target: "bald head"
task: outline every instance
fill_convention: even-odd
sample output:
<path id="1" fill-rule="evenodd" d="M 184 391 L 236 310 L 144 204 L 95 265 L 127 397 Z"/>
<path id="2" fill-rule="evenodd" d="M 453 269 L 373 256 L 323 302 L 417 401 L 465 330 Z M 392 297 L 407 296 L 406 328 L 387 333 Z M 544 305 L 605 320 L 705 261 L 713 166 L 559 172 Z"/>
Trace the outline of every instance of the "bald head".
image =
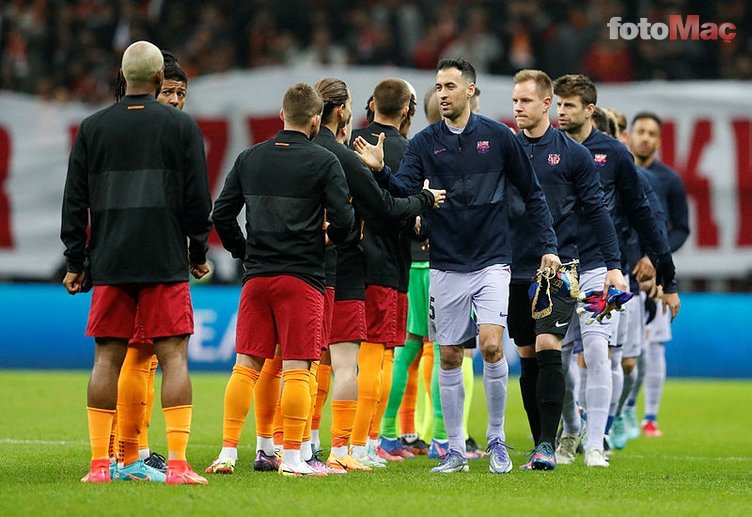
<path id="1" fill-rule="evenodd" d="M 157 81 L 156 77 L 164 67 L 164 59 L 161 51 L 158 47 L 147 41 L 139 41 L 130 45 L 124 52 L 121 65 L 123 75 L 128 86 L 133 88 L 146 87 L 157 85 L 162 81 Z"/>

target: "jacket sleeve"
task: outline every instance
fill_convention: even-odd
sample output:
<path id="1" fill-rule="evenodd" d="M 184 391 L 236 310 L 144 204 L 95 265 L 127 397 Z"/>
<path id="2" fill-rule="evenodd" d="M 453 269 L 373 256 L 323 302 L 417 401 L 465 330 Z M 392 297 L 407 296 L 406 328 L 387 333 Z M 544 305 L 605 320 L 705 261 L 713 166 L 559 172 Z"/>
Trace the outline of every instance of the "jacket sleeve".
<path id="1" fill-rule="evenodd" d="M 621 266 L 619 245 L 613 221 L 606 205 L 603 192 L 594 163 L 590 154 L 583 148 L 579 158 L 580 165 L 575 173 L 574 184 L 578 199 L 591 226 L 608 269 L 619 269 Z"/>
<path id="2" fill-rule="evenodd" d="M 246 247 L 246 240 L 237 221 L 237 217 L 245 203 L 239 176 L 239 171 L 246 153 L 242 153 L 237 159 L 233 167 L 227 175 L 223 188 L 214 205 L 213 219 L 216 230 L 224 248 L 232 254 L 233 258 L 244 259 Z"/>
<path id="3" fill-rule="evenodd" d="M 424 167 L 418 149 L 421 144 L 421 139 L 418 136 L 409 142 L 404 156 L 400 163 L 398 171 L 391 171 L 388 166 L 374 174 L 379 185 L 389 191 L 392 195 L 399 196 L 405 196 L 419 192 L 421 188 L 425 174 Z"/>
<path id="4" fill-rule="evenodd" d="M 342 163 L 353 200 L 362 216 L 370 227 L 375 229 L 380 226 L 387 226 L 401 220 L 418 215 L 428 208 L 433 207 L 434 197 L 428 190 L 419 190 L 417 194 L 406 197 L 395 197 L 385 189 L 380 188 L 370 170 L 362 164 L 353 151 L 348 150 Z"/>
<path id="5" fill-rule="evenodd" d="M 521 145 L 510 131 L 504 129 L 501 133 L 502 148 L 504 163 L 504 171 L 512 184 L 516 187 L 525 203 L 527 216 L 534 235 L 538 235 L 540 254 L 557 254 L 558 243 L 553 228 L 553 220 L 542 189 L 538 181 L 531 163 Z"/>
<path id="6" fill-rule="evenodd" d="M 668 238 L 672 253 L 677 251 L 686 241 L 690 233 L 688 208 L 685 188 L 683 183 L 678 176 L 674 176 L 668 194 L 668 211 L 669 233 Z"/>
<path id="7" fill-rule="evenodd" d="M 209 188 L 203 137 L 199 128 L 195 121 L 189 118 L 189 124 L 186 131 L 184 143 L 185 153 L 185 175 L 183 209 L 183 229 L 189 239 L 189 259 L 192 264 L 202 264 L 206 262 L 206 256 L 208 249 L 207 243 L 212 224 L 210 215 L 212 208 L 210 188 Z"/>
<path id="8" fill-rule="evenodd" d="M 326 216 L 329 223 L 327 234 L 333 243 L 338 244 L 346 241 L 351 234 L 355 223 L 354 212 L 350 199 L 350 194 L 344 172 L 340 163 L 333 155 L 326 165 L 325 188 L 325 200 Z"/>
<path id="9" fill-rule="evenodd" d="M 68 272 L 79 273 L 84 271 L 84 262 L 86 254 L 86 230 L 89 220 L 89 195 L 87 161 L 87 151 L 84 134 L 85 130 L 83 123 L 78 132 L 70 154 L 62 207 L 61 230 L 61 239 L 65 247 L 64 255 L 66 259 Z"/>

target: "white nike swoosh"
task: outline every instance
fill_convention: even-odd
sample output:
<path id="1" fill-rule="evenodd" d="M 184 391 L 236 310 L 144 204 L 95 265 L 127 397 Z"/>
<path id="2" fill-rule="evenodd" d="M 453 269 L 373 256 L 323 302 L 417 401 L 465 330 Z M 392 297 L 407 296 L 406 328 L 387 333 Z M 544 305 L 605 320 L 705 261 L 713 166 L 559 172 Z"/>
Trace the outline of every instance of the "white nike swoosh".
<path id="1" fill-rule="evenodd" d="M 558 328 L 563 327 L 568 325 L 568 322 L 561 323 L 557 321 L 554 325 Z"/>

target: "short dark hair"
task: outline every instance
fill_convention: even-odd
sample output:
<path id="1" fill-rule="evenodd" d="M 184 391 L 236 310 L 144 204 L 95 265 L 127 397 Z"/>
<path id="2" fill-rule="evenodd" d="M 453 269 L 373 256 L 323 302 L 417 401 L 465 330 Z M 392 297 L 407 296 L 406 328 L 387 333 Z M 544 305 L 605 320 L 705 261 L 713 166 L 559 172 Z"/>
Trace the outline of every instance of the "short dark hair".
<path id="1" fill-rule="evenodd" d="M 349 97 L 349 91 L 345 82 L 339 79 L 328 77 L 330 78 L 324 78 L 315 83 L 314 87 L 324 101 L 324 107 L 322 115 L 322 121 L 328 121 L 331 115 L 336 108 L 346 103 Z"/>
<path id="2" fill-rule="evenodd" d="M 178 62 L 177 58 L 171 52 L 162 50 L 164 61 L 164 79 L 184 82 L 187 86 L 188 81 L 187 75 Z"/>
<path id="3" fill-rule="evenodd" d="M 563 97 L 568 97 L 579 96 L 584 105 L 597 104 L 597 90 L 592 80 L 587 76 L 580 74 L 569 74 L 560 77 L 554 81 L 553 89 L 556 96 Z"/>
<path id="4" fill-rule="evenodd" d="M 469 61 L 462 59 L 444 58 L 439 61 L 436 68 L 437 72 L 444 69 L 453 68 L 457 68 L 468 83 L 475 83 L 477 78 L 475 69 Z"/>
<path id="5" fill-rule="evenodd" d="M 595 127 L 600 131 L 613 137 L 616 136 L 616 123 L 615 119 L 609 116 L 607 112 L 599 107 L 596 107 L 592 116 L 592 121 Z"/>
<path id="6" fill-rule="evenodd" d="M 373 97 L 376 111 L 382 115 L 389 117 L 393 117 L 399 115 L 403 108 L 410 105 L 411 95 L 410 89 L 405 81 L 401 79 L 388 78 L 378 83 L 374 90 Z"/>
<path id="7" fill-rule="evenodd" d="M 366 115 L 366 120 L 368 124 L 372 123 L 374 119 L 375 115 L 374 111 L 371 108 L 371 102 L 373 101 L 374 97 L 375 96 L 371 95 L 368 100 L 365 107 Z"/>
<path id="8" fill-rule="evenodd" d="M 656 122 L 660 130 L 662 130 L 662 120 L 655 112 L 649 111 L 642 111 L 633 116 L 631 125 L 633 126 L 637 120 L 644 119 L 648 119 L 652 120 Z"/>
<path id="9" fill-rule="evenodd" d="M 314 88 L 307 84 L 303 83 L 298 83 L 288 89 L 284 97 L 282 107 L 286 119 L 296 125 L 304 125 L 315 116 L 321 114 L 324 104 L 320 95 Z"/>

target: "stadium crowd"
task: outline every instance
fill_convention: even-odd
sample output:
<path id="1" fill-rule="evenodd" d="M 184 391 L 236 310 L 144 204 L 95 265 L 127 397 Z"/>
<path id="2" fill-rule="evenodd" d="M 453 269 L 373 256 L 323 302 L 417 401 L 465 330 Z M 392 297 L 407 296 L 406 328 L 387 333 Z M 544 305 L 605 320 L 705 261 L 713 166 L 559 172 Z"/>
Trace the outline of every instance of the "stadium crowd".
<path id="1" fill-rule="evenodd" d="M 8 0 L 0 9 L 0 89 L 21 91 L 60 101 L 75 100 L 94 103 L 109 102 L 121 54 L 131 40 L 147 39 L 179 56 L 189 77 L 267 66 L 390 65 L 432 69 L 440 57 L 463 55 L 472 61 L 480 73 L 512 74 L 523 68 L 541 68 L 555 77 L 578 69 L 600 83 L 642 80 L 752 79 L 752 12 L 746 3 L 729 0 L 702 3 L 685 0 L 465 0 L 381 0 L 365 3 L 347 3 L 340 0 L 237 1 L 159 0 Z M 699 14 L 702 21 L 735 23 L 737 36 L 729 43 L 610 39 L 605 25 L 614 15 L 635 23 L 641 17 L 666 23 L 670 14 Z"/>

